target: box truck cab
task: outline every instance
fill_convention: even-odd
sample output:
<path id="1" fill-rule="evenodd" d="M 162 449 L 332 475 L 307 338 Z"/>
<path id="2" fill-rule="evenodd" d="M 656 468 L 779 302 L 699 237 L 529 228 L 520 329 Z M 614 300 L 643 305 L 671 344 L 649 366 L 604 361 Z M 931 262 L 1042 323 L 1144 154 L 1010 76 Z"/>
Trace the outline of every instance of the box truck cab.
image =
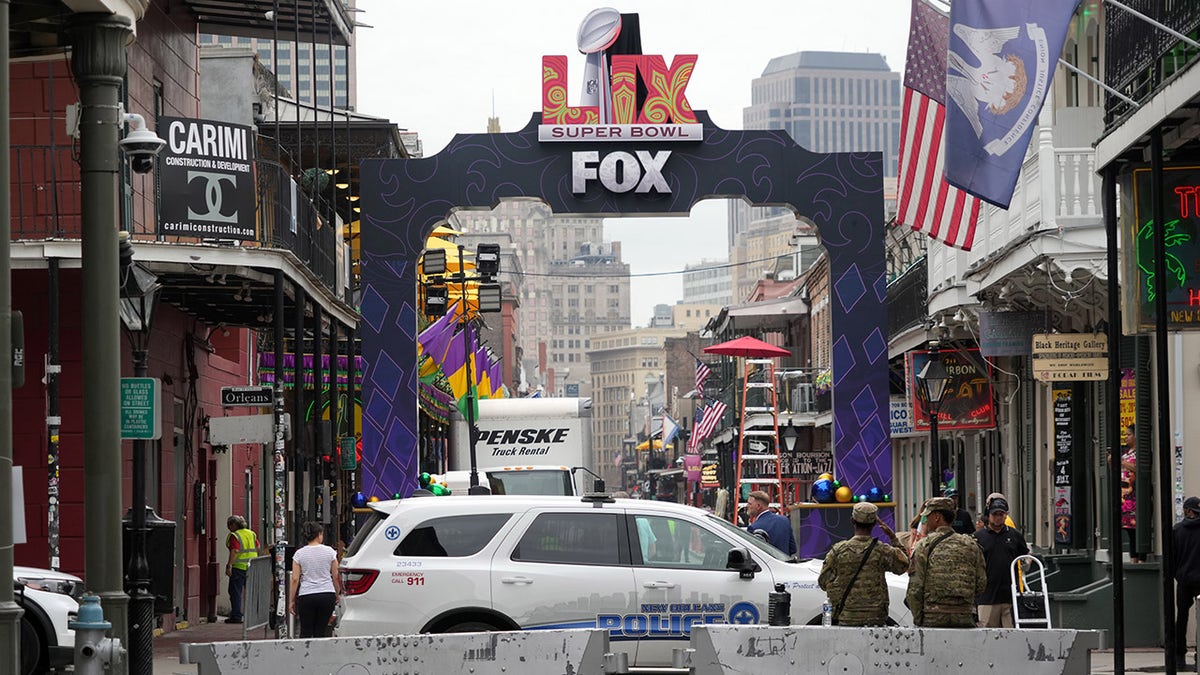
<path id="1" fill-rule="evenodd" d="M 593 465 L 591 398 L 560 398 L 488 399 L 479 401 L 478 433 L 475 451 L 480 485 L 490 487 L 492 494 L 525 495 L 579 495 L 591 489 Z M 466 419 L 456 410 L 452 419 L 452 442 L 446 481 L 453 495 L 467 494 L 471 464 L 469 434 Z"/>

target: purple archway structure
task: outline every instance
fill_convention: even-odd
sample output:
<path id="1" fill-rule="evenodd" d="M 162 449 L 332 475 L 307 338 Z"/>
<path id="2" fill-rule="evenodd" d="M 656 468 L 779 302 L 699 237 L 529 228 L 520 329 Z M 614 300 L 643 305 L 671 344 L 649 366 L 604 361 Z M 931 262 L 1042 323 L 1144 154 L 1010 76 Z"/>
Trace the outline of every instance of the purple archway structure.
<path id="1" fill-rule="evenodd" d="M 507 198 L 538 198 L 557 213 L 601 216 L 689 214 L 693 205 L 707 198 L 741 198 L 756 206 L 784 206 L 815 223 L 831 264 L 834 456 L 838 478 L 855 489 L 874 487 L 892 493 L 886 330 L 882 157 L 878 152 L 819 154 L 801 148 L 783 130 L 734 131 L 717 128 L 704 111 L 695 112 L 703 127 L 703 141 L 538 142 L 539 113 L 521 130 L 513 133 L 457 135 L 441 153 L 425 159 L 364 161 L 362 168 L 362 351 L 364 358 L 362 490 L 369 496 L 410 495 L 417 485 L 417 261 L 432 230 L 456 208 L 492 208 Z M 581 193 L 572 180 L 573 154 L 593 151 L 599 159 L 618 151 L 644 161 L 653 156 L 661 173 L 660 190 L 615 192 L 592 179 Z M 827 550 L 850 513 L 843 509 L 806 510 L 801 522 L 802 555 L 818 555 Z"/>

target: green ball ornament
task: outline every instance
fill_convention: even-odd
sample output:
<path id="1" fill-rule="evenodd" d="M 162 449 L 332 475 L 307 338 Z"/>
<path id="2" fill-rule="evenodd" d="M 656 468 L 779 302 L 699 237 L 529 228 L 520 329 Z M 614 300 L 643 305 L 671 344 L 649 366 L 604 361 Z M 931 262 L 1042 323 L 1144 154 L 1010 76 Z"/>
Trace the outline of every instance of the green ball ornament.
<path id="1" fill-rule="evenodd" d="M 891 498 L 889 494 L 885 493 L 881 499 L 885 502 L 890 502 Z"/>
<path id="2" fill-rule="evenodd" d="M 430 485 L 431 479 L 431 475 L 427 472 L 423 472 L 419 474 L 419 485 L 424 488 Z"/>
<path id="3" fill-rule="evenodd" d="M 834 480 L 833 483 L 834 489 L 840 488 L 842 485 L 840 481 L 841 480 Z"/>

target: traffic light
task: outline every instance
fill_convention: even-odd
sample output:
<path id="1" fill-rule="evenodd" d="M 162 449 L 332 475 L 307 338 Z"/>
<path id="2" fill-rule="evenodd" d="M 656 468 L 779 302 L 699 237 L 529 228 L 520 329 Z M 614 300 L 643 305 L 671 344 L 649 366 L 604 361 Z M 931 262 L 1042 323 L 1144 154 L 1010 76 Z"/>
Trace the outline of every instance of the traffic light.
<path id="1" fill-rule="evenodd" d="M 425 310 L 426 316 L 442 316 L 446 314 L 448 302 L 448 291 L 446 285 L 426 285 Z"/>
<path id="2" fill-rule="evenodd" d="M 493 277 L 499 273 L 500 269 L 500 245 L 493 243 L 481 243 L 477 245 L 476 256 L 476 270 L 479 275 L 485 277 Z"/>

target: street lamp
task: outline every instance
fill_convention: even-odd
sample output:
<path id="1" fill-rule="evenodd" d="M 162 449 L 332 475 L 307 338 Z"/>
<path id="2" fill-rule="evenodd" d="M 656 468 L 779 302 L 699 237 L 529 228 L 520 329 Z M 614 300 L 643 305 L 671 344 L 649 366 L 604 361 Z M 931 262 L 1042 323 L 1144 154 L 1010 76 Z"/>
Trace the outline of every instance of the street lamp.
<path id="1" fill-rule="evenodd" d="M 150 572 L 146 554 L 146 440 L 139 438 L 133 440 L 132 515 L 132 536 L 127 572 L 130 600 L 129 622 L 130 672 L 136 675 L 151 675 L 153 668 L 153 651 L 154 597 L 150 592 Z M 120 317 L 134 346 L 132 352 L 134 377 L 148 377 L 148 344 L 153 313 L 161 286 L 156 276 L 139 264 L 130 264 L 122 284 L 119 309 Z M 131 251 L 127 233 L 121 232 L 120 244 L 123 251 Z"/>
<path id="2" fill-rule="evenodd" d="M 916 376 L 921 393 L 927 405 L 930 423 L 930 440 L 932 452 L 933 484 L 935 493 L 940 493 L 939 489 L 941 481 L 941 459 L 938 444 L 938 419 L 946 388 L 950 379 L 936 343 L 931 348 L 926 364 Z"/>
<path id="3" fill-rule="evenodd" d="M 800 434 L 790 418 L 787 425 L 780 431 L 780 441 L 786 453 L 790 454 L 794 453 L 797 442 Z"/>

